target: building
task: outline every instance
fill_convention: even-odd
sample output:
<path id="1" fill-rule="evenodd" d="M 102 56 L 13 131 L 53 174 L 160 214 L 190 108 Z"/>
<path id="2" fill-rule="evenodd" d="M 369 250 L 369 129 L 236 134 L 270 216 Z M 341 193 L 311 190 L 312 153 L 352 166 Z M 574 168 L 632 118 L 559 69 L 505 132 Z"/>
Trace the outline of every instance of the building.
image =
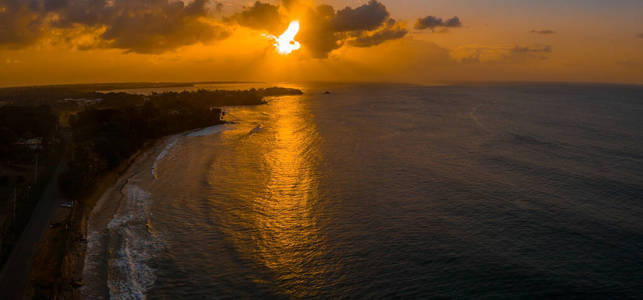
<path id="1" fill-rule="evenodd" d="M 21 139 L 17 142 L 13 144 L 18 145 L 19 145 L 27 147 L 33 150 L 38 150 L 42 149 L 42 145 L 43 139 L 42 137 L 35 137 L 37 138 L 25 139 Z"/>

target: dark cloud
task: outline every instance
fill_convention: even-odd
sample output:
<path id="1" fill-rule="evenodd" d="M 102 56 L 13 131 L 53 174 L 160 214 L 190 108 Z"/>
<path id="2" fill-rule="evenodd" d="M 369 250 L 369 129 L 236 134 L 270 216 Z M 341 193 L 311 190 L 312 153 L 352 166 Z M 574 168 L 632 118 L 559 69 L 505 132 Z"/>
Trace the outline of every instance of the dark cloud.
<path id="1" fill-rule="evenodd" d="M 468 46 L 458 47 L 452 50 L 452 55 L 458 63 L 469 64 L 476 64 L 480 63 L 489 64 L 512 64 L 527 63 L 535 61 L 545 60 L 549 58 L 553 51 L 551 46 L 547 45 L 543 46 L 517 46 L 519 45 L 511 47 L 499 46 Z"/>
<path id="2" fill-rule="evenodd" d="M 257 0 L 252 7 L 244 7 L 243 11 L 226 19 L 229 21 L 234 21 L 243 26 L 255 29 L 265 29 L 274 33 L 284 27 L 279 11 L 279 7 L 268 3 L 263 3 Z"/>
<path id="3" fill-rule="evenodd" d="M 349 40 L 349 45 L 357 47 L 369 47 L 378 45 L 385 42 L 389 40 L 393 40 L 403 38 L 408 33 L 407 29 L 393 19 L 389 19 L 386 25 L 380 29 L 373 32 L 364 32 L 358 35 L 355 39 Z"/>
<path id="4" fill-rule="evenodd" d="M 409 32 L 399 23 L 390 18 L 390 14 L 383 4 L 374 0 L 355 8 L 347 7 L 337 12 L 331 5 L 321 5 L 308 8 L 302 20 L 301 30 L 297 38 L 305 49 L 315 58 L 327 58 L 329 53 L 347 44 L 358 47 L 367 47 L 377 45 L 389 40 L 402 38 Z M 274 31 L 274 20 L 281 22 L 282 18 L 278 15 L 279 7 L 257 1 L 253 7 L 249 7 L 228 19 L 237 19 L 237 23 L 250 28 Z M 286 0 L 281 3 L 287 10 L 301 4 L 300 0 Z M 280 30 L 284 30 L 287 24 L 279 24 Z M 270 14 L 258 13 L 269 10 Z"/>
<path id="5" fill-rule="evenodd" d="M 455 28 L 463 26 L 460 20 L 457 16 L 452 18 L 445 21 L 441 18 L 433 16 L 428 16 L 423 18 L 419 18 L 416 22 L 414 28 L 420 30 L 429 29 L 433 30 L 439 27 L 450 28 Z"/>
<path id="6" fill-rule="evenodd" d="M 638 38 L 642 38 L 643 40 L 643 33 L 639 33 L 637 36 Z"/>
<path id="7" fill-rule="evenodd" d="M 214 25 L 205 20 L 210 14 L 209 0 L 195 0 L 187 4 L 183 1 L 166 0 L 0 0 L 0 7 L 4 7 L 0 21 L 0 45 L 15 44 L 24 46 L 34 42 L 46 34 L 51 29 L 71 29 L 80 26 L 86 29 L 105 29 L 94 46 L 118 48 L 133 52 L 150 53 L 159 53 L 182 46 L 226 37 L 228 33 L 223 27 Z M 89 49 L 93 46 L 84 46 Z"/>
<path id="8" fill-rule="evenodd" d="M 553 30 L 531 30 L 530 33 L 534 34 L 538 34 L 547 35 L 554 34 L 557 32 Z"/>
<path id="9" fill-rule="evenodd" d="M 107 29 L 101 36 L 107 42 L 110 47 L 125 49 L 129 51 L 147 53 L 156 53 L 200 42 L 225 38 L 228 34 L 223 27 L 213 25 L 202 20 L 208 15 L 207 0 L 197 0 L 187 5 L 182 2 L 170 2 L 166 0 L 151 0 L 141 4 L 121 7 L 130 10 L 126 13 L 117 13 L 110 16 Z M 152 3 L 157 4 L 150 7 L 146 3 Z M 137 2 L 129 0 L 120 0 L 120 1 Z"/>
<path id="10" fill-rule="evenodd" d="M 511 50 L 511 52 L 516 54 L 527 53 L 549 53 L 553 52 L 551 46 L 547 45 L 548 46 L 538 47 L 531 47 L 525 46 L 526 47 L 516 46 Z"/>
<path id="11" fill-rule="evenodd" d="M 366 4 L 356 8 L 355 9 L 348 7 L 338 11 L 332 20 L 333 25 L 335 30 L 339 32 L 354 31 L 372 30 L 376 29 L 384 23 L 388 19 L 390 15 L 386 7 L 382 3 L 372 0 Z"/>
<path id="12" fill-rule="evenodd" d="M 44 20 L 42 12 L 37 1 L 5 0 L 0 0 L 0 45 L 15 47 L 19 47 L 33 43 L 42 36 L 43 32 L 42 28 Z"/>
<path id="13" fill-rule="evenodd" d="M 392 19 L 386 7 L 378 1 L 371 0 L 367 3 L 356 8 L 347 7 L 336 12 L 332 6 L 322 5 L 311 11 L 308 20 L 314 20 L 301 34 L 302 44 L 315 58 L 326 58 L 330 52 L 347 44 L 358 47 L 368 47 L 377 45 L 389 40 L 401 38 L 405 36 L 407 32 L 402 26 Z"/>
<path id="14" fill-rule="evenodd" d="M 270 32 L 276 34 L 284 30 L 289 22 L 280 13 L 293 9 L 303 13 L 301 31 L 298 37 L 304 47 L 313 57 L 326 58 L 330 52 L 347 44 L 357 47 L 375 46 L 387 41 L 404 37 L 408 32 L 404 25 L 392 19 L 386 6 L 379 1 L 371 0 L 359 7 L 348 7 L 338 10 L 329 5 L 309 6 L 308 1 L 300 0 L 283 0 L 281 6 L 258 1 L 239 12 L 226 18 L 224 23 L 215 23 L 214 16 L 221 13 L 222 6 L 213 0 L 0 0 L 0 47 L 23 47 L 48 37 L 60 36 L 80 49 L 115 48 L 138 53 L 159 53 L 192 44 L 226 38 L 229 34 L 228 24 L 233 23 L 246 27 Z M 441 28 L 462 26 L 456 17 L 445 21 L 439 20 Z M 84 39 L 81 46 L 75 38 L 80 34 L 94 35 L 95 39 Z"/>
<path id="15" fill-rule="evenodd" d="M 538 60 L 547 60 L 552 52 L 552 47 L 548 45 L 544 46 L 537 47 L 523 46 L 516 46 L 509 51 L 510 52 L 502 57 L 505 62 L 520 62 Z"/>
<path id="16" fill-rule="evenodd" d="M 460 20 L 457 16 L 454 17 L 445 21 L 444 26 L 445 27 L 451 28 L 460 27 L 462 26 L 462 24 Z"/>
<path id="17" fill-rule="evenodd" d="M 315 8 L 311 8 L 308 12 L 306 19 L 307 24 L 301 28 L 301 31 L 298 38 L 302 43 L 302 47 L 309 51 L 312 56 L 316 58 L 326 58 L 330 52 L 343 46 L 348 34 L 336 32 L 332 25 L 332 21 L 335 16 L 335 12 L 334 8 L 328 5 L 321 5 Z"/>

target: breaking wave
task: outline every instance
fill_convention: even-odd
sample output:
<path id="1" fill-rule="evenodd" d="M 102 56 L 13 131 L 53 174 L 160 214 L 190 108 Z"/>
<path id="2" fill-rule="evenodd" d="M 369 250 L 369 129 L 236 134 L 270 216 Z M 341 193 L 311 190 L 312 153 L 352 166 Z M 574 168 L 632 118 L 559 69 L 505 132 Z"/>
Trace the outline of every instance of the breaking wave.
<path id="1" fill-rule="evenodd" d="M 199 137 L 211 135 L 231 129 L 229 125 L 225 124 L 221 125 L 217 125 L 201 129 L 188 134 L 187 136 L 190 137 Z"/>
<path id="2" fill-rule="evenodd" d="M 175 136 L 171 138 L 171 139 L 167 144 L 163 151 L 159 154 L 154 162 L 153 166 L 151 171 L 154 178 L 155 179 L 157 179 L 157 172 L 156 172 L 158 164 L 169 152 L 177 143 L 179 138 L 179 136 Z"/>
<path id="3" fill-rule="evenodd" d="M 117 213 L 107 226 L 112 252 L 107 262 L 108 272 L 108 284 L 110 299 L 144 299 L 146 291 L 150 289 L 156 280 L 156 276 L 153 269 L 147 263 L 162 247 L 162 239 L 153 231 L 149 221 L 150 214 L 151 194 L 137 186 L 128 182 L 121 191 L 123 200 Z"/>

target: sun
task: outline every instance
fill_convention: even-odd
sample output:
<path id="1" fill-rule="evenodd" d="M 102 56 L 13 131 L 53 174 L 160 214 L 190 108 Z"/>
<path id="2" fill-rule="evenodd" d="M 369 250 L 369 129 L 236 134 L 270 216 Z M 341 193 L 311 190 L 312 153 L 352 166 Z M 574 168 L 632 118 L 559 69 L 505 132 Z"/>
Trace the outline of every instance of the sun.
<path id="1" fill-rule="evenodd" d="M 293 20 L 290 24 L 287 30 L 282 34 L 278 38 L 273 35 L 265 35 L 275 41 L 274 45 L 278 53 L 283 55 L 287 55 L 301 48 L 301 44 L 295 40 L 296 35 L 297 35 L 300 29 L 300 24 L 298 20 Z"/>

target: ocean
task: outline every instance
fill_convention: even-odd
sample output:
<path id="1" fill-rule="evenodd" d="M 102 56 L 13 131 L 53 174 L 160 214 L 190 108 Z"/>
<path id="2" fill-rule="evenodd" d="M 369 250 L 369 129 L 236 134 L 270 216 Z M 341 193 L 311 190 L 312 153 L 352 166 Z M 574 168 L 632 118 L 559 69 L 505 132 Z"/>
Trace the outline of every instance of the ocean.
<path id="1" fill-rule="evenodd" d="M 225 108 L 229 124 L 165 138 L 140 158 L 96 207 L 89 226 L 83 293 L 89 299 L 354 298 L 637 298 L 643 296 L 643 86 L 570 84 L 515 84 L 424 86 L 387 84 L 310 84 L 288 85 L 302 89 L 305 95 L 269 98 L 267 105 Z"/>

